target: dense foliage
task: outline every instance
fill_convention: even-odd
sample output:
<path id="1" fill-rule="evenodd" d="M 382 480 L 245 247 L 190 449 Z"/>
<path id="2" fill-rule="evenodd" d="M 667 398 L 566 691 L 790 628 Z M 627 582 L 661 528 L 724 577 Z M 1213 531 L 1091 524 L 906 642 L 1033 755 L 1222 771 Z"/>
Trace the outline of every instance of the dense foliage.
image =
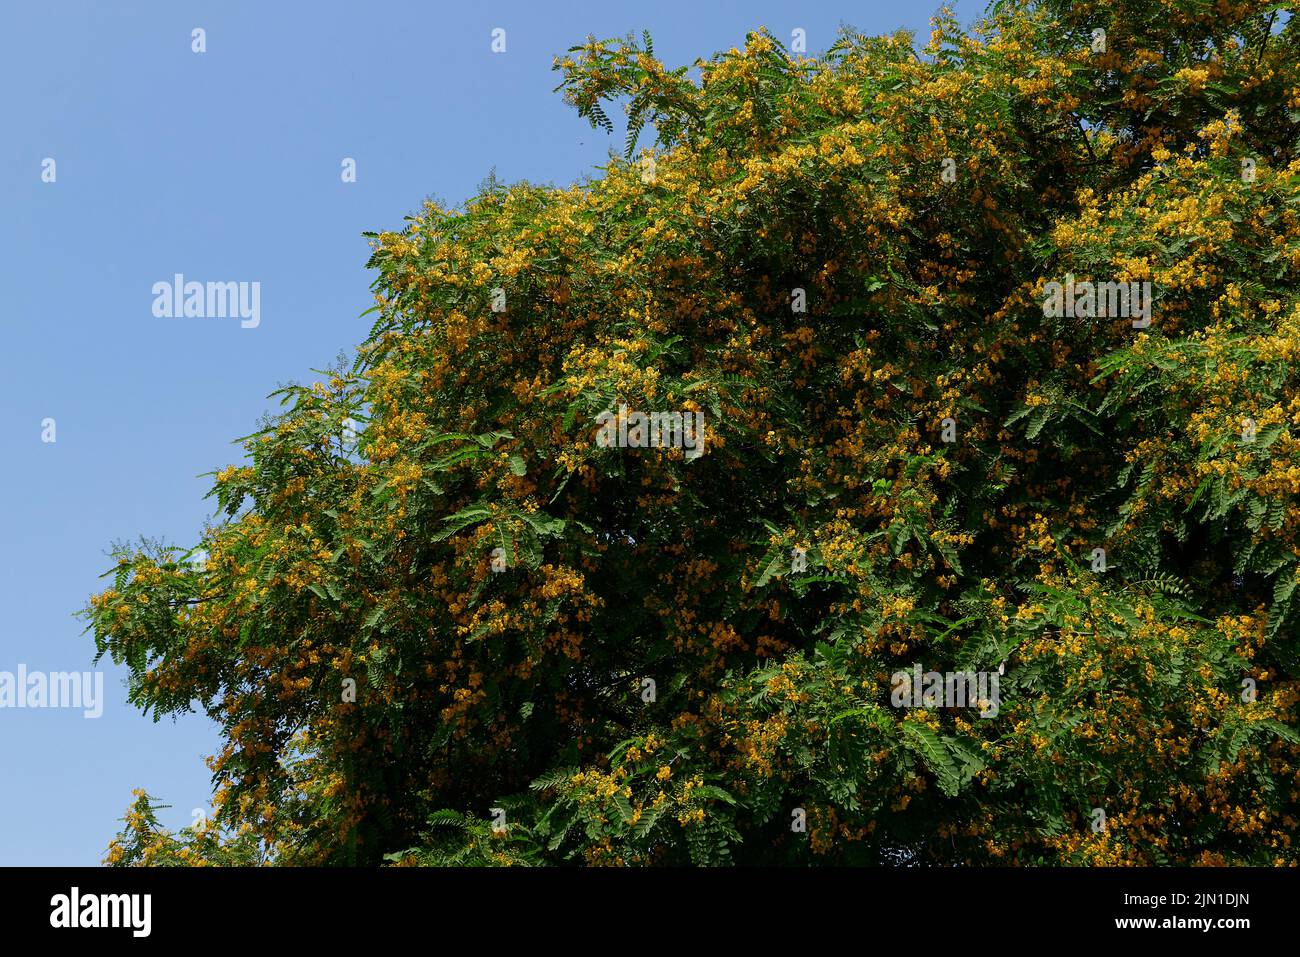
<path id="1" fill-rule="evenodd" d="M 461 210 L 427 204 L 402 230 L 373 235 L 377 323 L 356 357 L 309 386 L 284 389 L 285 412 L 247 440 L 248 459 L 214 474 L 220 517 L 194 550 L 155 546 L 126 549 L 88 610 L 99 652 L 131 667 L 131 701 L 158 716 L 200 707 L 221 723 L 227 744 L 213 759 L 216 818 L 198 831 L 164 832 L 141 794 L 109 856 L 116 863 L 1196 863 L 1297 864 L 1300 805 L 1300 298 L 1300 33 L 1286 3 L 1216 0 L 999 3 L 969 32 L 941 13 L 929 42 L 846 33 L 821 57 L 794 55 L 766 30 L 689 70 L 663 66 L 648 40 L 590 41 L 557 61 L 564 97 L 597 127 L 621 101 L 629 117 L 627 153 L 571 189 L 491 181 Z M 890 675 L 914 667 L 1002 673 L 996 716 L 961 707 L 895 708 Z M 596 417 L 620 407 L 703 413 L 704 449 L 603 447 Z M 1152 284 L 1152 319 L 1046 315 L 1044 289 L 1068 279 Z"/>

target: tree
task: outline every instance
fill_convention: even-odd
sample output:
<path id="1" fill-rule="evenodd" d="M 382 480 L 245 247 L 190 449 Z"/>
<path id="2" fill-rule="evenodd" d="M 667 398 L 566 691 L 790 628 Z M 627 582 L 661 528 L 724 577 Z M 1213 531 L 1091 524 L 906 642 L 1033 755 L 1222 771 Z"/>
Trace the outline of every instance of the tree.
<path id="1" fill-rule="evenodd" d="M 203 563 L 178 547 L 121 549 L 112 584 L 87 609 L 99 652 L 131 667 L 130 700 L 156 717 L 199 706 L 221 723 L 227 743 L 212 760 L 217 826 L 278 863 L 1296 863 L 1300 438 L 1299 31 L 1278 1 L 997 2 L 970 33 L 943 12 L 923 48 L 907 34 L 870 38 L 846 30 L 823 57 L 793 56 L 766 30 L 699 65 L 701 82 L 656 60 L 649 38 L 586 42 L 556 61 L 564 97 L 595 125 L 613 128 L 604 105 L 622 100 L 629 115 L 627 153 L 570 189 L 490 182 L 461 210 L 429 204 L 400 231 L 372 234 L 376 324 L 352 362 L 280 393 L 286 411 L 246 440 L 248 459 L 214 474 L 220 521 L 202 535 Z M 964 702 L 930 686 L 930 674 L 980 677 Z"/>

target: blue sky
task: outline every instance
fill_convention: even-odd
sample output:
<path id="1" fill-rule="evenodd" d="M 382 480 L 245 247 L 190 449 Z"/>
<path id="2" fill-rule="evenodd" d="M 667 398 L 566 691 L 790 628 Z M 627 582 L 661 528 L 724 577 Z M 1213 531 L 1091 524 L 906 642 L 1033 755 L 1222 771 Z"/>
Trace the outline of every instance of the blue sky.
<path id="1" fill-rule="evenodd" d="M 502 180 L 567 184 L 592 171 L 619 142 L 592 130 L 556 94 L 550 59 L 590 34 L 605 38 L 649 28 L 658 54 L 673 66 L 743 43 L 746 31 L 763 25 L 785 40 L 796 27 L 806 29 L 810 54 L 829 47 L 840 22 L 872 34 L 908 27 L 923 35 L 937 2 L 590 2 L 586 0 L 457 3 L 218 0 L 41 1 L 0 7 L 0 277 L 8 304 L 0 321 L 0 432 L 6 453 L 0 472 L 0 672 L 88 670 L 94 646 L 73 615 L 101 585 L 111 543 L 144 535 L 190 546 L 212 514 L 204 473 L 238 460 L 234 439 L 253 431 L 277 384 L 304 380 L 364 339 L 369 298 L 364 231 L 399 227 L 427 196 L 459 205 L 494 167 Z M 121 670 L 104 661 L 105 712 L 93 721 L 77 710 L 0 708 L 0 865 L 98 863 L 136 786 L 173 805 L 163 823 L 182 827 L 211 796 L 204 758 L 218 747 L 215 726 L 199 715 L 156 724 L 125 704 Z M 260 325 L 242 329 L 238 319 L 155 318 L 151 286 L 180 272 L 195 280 L 260 282 Z M 964 23 L 982 11 L 983 0 L 954 4 Z M 344 157 L 356 159 L 357 182 L 339 179 Z M 191 30 L 206 30 L 206 53 L 191 52 Z M 506 53 L 491 53 L 491 32 L 506 29 Z M 55 159 L 55 182 L 41 182 L 44 159 Z M 41 441 L 46 418 L 55 419 L 56 442 Z"/>

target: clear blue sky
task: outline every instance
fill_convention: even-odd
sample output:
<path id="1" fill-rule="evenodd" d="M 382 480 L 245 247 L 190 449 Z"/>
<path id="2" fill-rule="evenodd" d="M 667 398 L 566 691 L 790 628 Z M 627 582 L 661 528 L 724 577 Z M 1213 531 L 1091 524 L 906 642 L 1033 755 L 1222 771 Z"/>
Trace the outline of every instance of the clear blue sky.
<path id="1" fill-rule="evenodd" d="M 427 196 L 458 205 L 494 167 L 500 179 L 568 184 L 589 171 L 622 143 L 592 130 L 555 95 L 551 59 L 591 33 L 603 38 L 649 28 L 660 56 L 675 66 L 742 43 L 747 30 L 765 25 L 783 39 L 802 26 L 812 54 L 828 47 L 840 22 L 872 34 L 908 27 L 924 37 L 935 2 L 521 0 L 516 2 L 184 0 L 15 2 L 0 5 L 0 272 L 6 302 L 0 324 L 0 434 L 5 454 L 0 480 L 0 670 L 86 670 L 94 647 L 73 615 L 100 586 L 110 543 L 144 535 L 190 546 L 211 513 L 204 473 L 238 459 L 231 440 L 251 432 L 277 384 L 304 379 L 365 337 L 369 299 L 364 230 L 396 228 Z M 173 805 L 163 823 L 182 827 L 211 794 L 203 757 L 217 749 L 216 728 L 201 715 L 155 724 L 125 704 L 121 671 L 105 661 L 104 716 L 87 721 L 79 711 L 0 708 L 0 864 L 97 864 L 136 786 Z M 261 282 L 261 326 L 243 330 L 236 319 L 155 319 L 151 287 L 179 272 L 191 279 Z M 983 8 L 983 0 L 960 0 L 956 12 L 968 24 Z M 357 160 L 357 183 L 339 180 L 343 157 Z M 190 51 L 194 27 L 206 29 L 207 53 Z M 506 29 L 506 54 L 489 49 L 494 27 Z M 56 419 L 57 442 L 42 443 L 42 419 Z M 40 181 L 46 157 L 56 160 L 56 183 Z"/>

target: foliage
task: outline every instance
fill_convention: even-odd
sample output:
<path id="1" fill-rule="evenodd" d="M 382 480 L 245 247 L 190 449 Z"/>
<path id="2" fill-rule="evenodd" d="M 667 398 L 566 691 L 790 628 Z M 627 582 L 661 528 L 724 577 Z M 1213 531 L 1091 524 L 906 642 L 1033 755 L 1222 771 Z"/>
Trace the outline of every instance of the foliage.
<path id="1" fill-rule="evenodd" d="M 157 812 L 169 806 L 159 804 L 142 790 L 136 790 L 133 802 L 123 819 L 124 829 L 110 844 L 105 862 L 111 866 L 125 867 L 132 866 L 170 867 L 183 866 L 257 866 L 268 862 L 266 849 L 253 833 L 251 825 L 244 824 L 235 833 L 222 833 L 219 827 L 206 818 L 196 820 L 194 824 L 174 834 L 162 827 L 157 818 Z"/>
<path id="2" fill-rule="evenodd" d="M 122 549 L 112 583 L 87 609 L 99 652 L 131 666 L 130 700 L 158 716 L 199 706 L 223 725 L 227 745 L 213 758 L 218 823 L 256 838 L 276 863 L 536 864 L 589 863 L 1294 864 L 1300 753 L 1300 507 L 1300 159 L 1299 31 L 1286 3 L 1188 0 L 998 2 L 971 32 L 941 13 L 928 43 L 845 32 L 823 57 L 794 56 L 765 31 L 699 65 L 701 82 L 656 60 L 648 40 L 591 41 L 557 61 L 565 97 L 596 126 L 613 127 L 604 106 L 623 99 L 629 112 L 628 153 L 573 188 L 490 184 L 461 210 L 428 205 L 400 231 L 372 235 L 377 321 L 353 364 L 283 393 L 285 412 L 247 440 L 248 459 L 214 475 L 221 521 L 203 535 L 204 564 L 172 548 Z M 893 707 L 890 676 L 918 664 L 935 671 L 1002 669 L 997 717 L 958 707 Z M 596 416 L 619 407 L 704 413 L 705 453 L 598 446 Z M 1045 316 L 1044 288 L 1067 277 L 1153 285 L 1153 322 Z M 139 818 L 122 837 L 117 862 L 144 863 Z M 241 847 L 180 842 L 203 860 L 245 855 Z M 637 154 L 637 134 L 649 123 L 658 138 Z"/>

